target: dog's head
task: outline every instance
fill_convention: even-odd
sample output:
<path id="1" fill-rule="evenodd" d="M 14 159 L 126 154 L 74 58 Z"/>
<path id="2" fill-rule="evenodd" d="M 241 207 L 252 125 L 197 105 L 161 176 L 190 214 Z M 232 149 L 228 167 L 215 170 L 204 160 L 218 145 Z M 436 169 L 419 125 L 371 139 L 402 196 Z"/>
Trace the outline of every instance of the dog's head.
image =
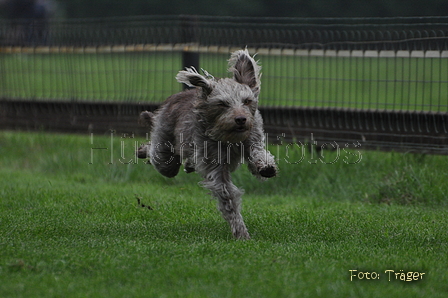
<path id="1" fill-rule="evenodd" d="M 184 83 L 189 86 L 198 88 L 198 96 L 195 106 L 195 111 L 205 128 L 205 134 L 213 140 L 233 143 L 244 141 L 249 135 L 254 123 L 254 117 L 258 107 L 258 98 L 260 91 L 260 67 L 255 60 L 251 57 L 246 49 L 234 52 L 229 60 L 229 72 L 233 73 L 233 78 L 216 79 L 205 71 L 203 75 L 199 74 L 194 68 L 188 68 L 184 71 L 180 71 L 176 77 L 179 82 Z"/>

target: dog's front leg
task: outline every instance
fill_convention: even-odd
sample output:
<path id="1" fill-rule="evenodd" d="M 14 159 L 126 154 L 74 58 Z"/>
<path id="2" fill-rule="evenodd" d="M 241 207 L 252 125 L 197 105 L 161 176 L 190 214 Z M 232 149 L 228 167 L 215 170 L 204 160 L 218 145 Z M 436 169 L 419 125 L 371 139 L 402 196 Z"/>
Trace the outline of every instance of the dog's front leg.
<path id="1" fill-rule="evenodd" d="M 250 237 L 240 212 L 241 210 L 241 204 L 243 191 L 239 189 L 232 183 L 229 170 L 227 169 L 226 165 L 219 165 L 214 169 L 204 174 L 205 180 L 202 182 L 203 186 L 211 190 L 212 194 L 218 201 L 218 208 L 224 218 L 229 224 L 234 237 L 238 239 L 250 239 Z"/>
<path id="2" fill-rule="evenodd" d="M 276 176 L 278 172 L 278 168 L 276 164 L 274 156 L 266 149 L 265 139 L 265 135 L 263 129 L 263 121 L 261 115 L 258 111 L 255 115 L 255 123 L 257 124 L 253 128 L 248 139 L 243 143 L 244 147 L 244 151 L 245 157 L 248 163 L 248 168 L 253 175 L 258 178 L 262 180 Z"/>

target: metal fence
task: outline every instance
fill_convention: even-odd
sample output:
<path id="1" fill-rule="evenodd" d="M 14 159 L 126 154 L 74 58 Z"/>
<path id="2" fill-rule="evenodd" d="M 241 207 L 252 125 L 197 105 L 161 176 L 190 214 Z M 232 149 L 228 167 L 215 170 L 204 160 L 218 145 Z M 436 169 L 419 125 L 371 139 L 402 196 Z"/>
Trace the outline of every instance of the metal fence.
<path id="1" fill-rule="evenodd" d="M 85 131 L 94 127 L 98 129 L 119 128 L 123 123 L 123 115 L 129 115 L 129 122 L 143 108 L 153 109 L 168 96 L 182 89 L 174 78 L 176 73 L 187 65 L 205 69 L 216 77 L 227 76 L 225 69 L 230 51 L 247 47 L 261 61 L 263 74 L 260 103 L 267 129 L 275 139 L 300 140 L 315 138 L 322 144 L 360 144 L 366 148 L 378 148 L 448 154 L 448 17 L 406 18 L 322 18 L 318 19 L 272 18 L 257 19 L 192 16 L 147 17 L 51 21 L 38 23 L 30 21 L 0 22 L 0 97 L 2 101 L 3 127 L 45 127 L 49 129 Z M 101 123 L 94 122 L 101 118 Z"/>

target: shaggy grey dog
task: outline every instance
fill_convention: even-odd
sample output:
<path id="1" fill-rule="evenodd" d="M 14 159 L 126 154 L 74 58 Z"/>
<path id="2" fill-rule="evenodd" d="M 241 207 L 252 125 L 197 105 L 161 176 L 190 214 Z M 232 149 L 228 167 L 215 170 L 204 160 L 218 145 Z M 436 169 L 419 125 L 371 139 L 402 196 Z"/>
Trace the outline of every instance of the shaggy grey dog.
<path id="1" fill-rule="evenodd" d="M 170 96 L 155 114 L 145 111 L 140 116 L 140 123 L 152 127 L 149 143 L 140 147 L 137 153 L 139 158 L 150 158 L 150 163 L 165 177 L 175 177 L 178 173 L 183 161 L 186 173 L 197 171 L 204 179 L 202 185 L 211 191 L 213 196 L 218 200 L 218 207 L 224 218 L 230 225 L 233 235 L 238 239 L 249 239 L 250 237 L 240 212 L 242 191 L 232 183 L 230 173 L 246 162 L 251 173 L 262 180 L 276 176 L 278 170 L 273 155 L 265 149 L 265 140 L 262 118 L 258 110 L 258 98 L 260 91 L 260 67 L 245 49 L 233 53 L 229 61 L 229 72 L 233 73 L 233 78 L 216 79 L 204 70 L 204 75 L 199 74 L 193 67 L 179 72 L 176 78 L 180 82 L 195 88 Z"/>

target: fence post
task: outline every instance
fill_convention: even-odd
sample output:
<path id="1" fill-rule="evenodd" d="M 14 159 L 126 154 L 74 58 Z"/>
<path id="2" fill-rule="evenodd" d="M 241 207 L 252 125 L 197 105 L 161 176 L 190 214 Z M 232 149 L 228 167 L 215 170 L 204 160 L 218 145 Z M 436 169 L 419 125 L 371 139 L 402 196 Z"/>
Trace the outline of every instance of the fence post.
<path id="1" fill-rule="evenodd" d="M 198 16 L 182 16 L 181 22 L 182 30 L 182 41 L 184 45 L 199 45 L 199 39 L 197 35 L 197 31 L 199 26 Z M 200 57 L 198 52 L 193 51 L 187 47 L 184 47 L 182 54 L 182 60 L 183 68 L 189 67 L 193 67 L 199 71 L 199 63 Z M 187 85 L 183 84 L 183 90 L 190 88 Z"/>

